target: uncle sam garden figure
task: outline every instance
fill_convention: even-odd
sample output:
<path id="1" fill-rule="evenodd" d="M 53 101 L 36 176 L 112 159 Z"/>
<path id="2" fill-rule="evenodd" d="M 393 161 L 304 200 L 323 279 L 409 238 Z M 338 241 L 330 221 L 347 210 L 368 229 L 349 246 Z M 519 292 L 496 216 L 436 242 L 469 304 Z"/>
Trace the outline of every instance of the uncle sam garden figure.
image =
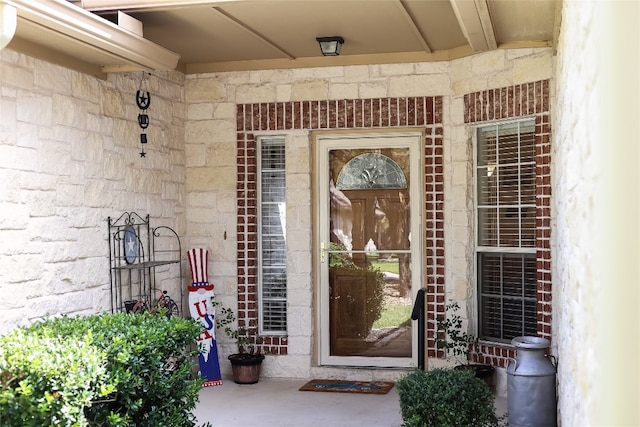
<path id="1" fill-rule="evenodd" d="M 192 275 L 192 285 L 188 286 L 189 296 L 189 307 L 191 316 L 201 322 L 203 330 L 196 339 L 199 350 L 198 358 L 200 375 L 206 380 L 202 387 L 214 386 L 222 384 L 215 333 L 215 309 L 212 303 L 214 285 L 208 283 L 208 250 L 204 248 L 193 248 L 187 252 L 189 262 Z"/>

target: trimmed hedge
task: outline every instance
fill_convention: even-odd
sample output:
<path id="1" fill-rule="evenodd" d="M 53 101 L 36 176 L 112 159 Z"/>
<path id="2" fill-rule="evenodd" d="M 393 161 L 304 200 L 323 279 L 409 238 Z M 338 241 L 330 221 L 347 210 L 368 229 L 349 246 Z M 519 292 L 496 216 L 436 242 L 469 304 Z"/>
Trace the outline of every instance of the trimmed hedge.
<path id="1" fill-rule="evenodd" d="M 402 377 L 395 385 L 399 395 L 401 412 L 404 427 L 495 427 L 505 425 L 505 417 L 498 417 L 495 412 L 494 403 L 494 397 L 489 388 L 482 380 L 476 378 L 473 370 L 443 369 L 434 369 L 429 371 L 417 370 Z"/>
<path id="2" fill-rule="evenodd" d="M 201 328 L 193 319 L 169 318 L 163 315 L 118 313 L 79 317 L 63 317 L 39 322 L 31 326 L 17 329 L 0 338 L 0 426 L 113 426 L 124 427 L 179 426 L 190 427 L 195 425 L 193 412 L 203 380 L 193 378 L 191 373 L 194 361 L 195 350 L 189 352 Z"/>

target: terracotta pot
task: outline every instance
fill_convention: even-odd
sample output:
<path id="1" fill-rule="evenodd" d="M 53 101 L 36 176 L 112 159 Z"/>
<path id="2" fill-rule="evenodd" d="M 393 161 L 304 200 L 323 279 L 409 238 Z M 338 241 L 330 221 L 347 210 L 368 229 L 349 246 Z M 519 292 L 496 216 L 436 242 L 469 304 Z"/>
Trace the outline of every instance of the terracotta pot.
<path id="1" fill-rule="evenodd" d="M 236 384 L 253 384 L 259 381 L 261 365 L 265 357 L 261 354 L 233 354 L 228 357 L 232 365 L 233 379 Z"/>

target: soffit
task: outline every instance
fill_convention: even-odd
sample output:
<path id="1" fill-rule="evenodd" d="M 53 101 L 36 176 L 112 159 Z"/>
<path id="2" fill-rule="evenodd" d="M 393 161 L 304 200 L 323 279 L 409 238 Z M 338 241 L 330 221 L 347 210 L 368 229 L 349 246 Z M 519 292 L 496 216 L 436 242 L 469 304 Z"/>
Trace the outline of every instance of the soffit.
<path id="1" fill-rule="evenodd" d="M 177 54 L 180 58 L 176 68 L 187 73 L 379 63 L 392 63 L 448 60 L 496 48 L 553 46 L 553 38 L 557 31 L 560 0 L 521 1 L 517 0 L 254 0 L 209 1 L 201 0 L 78 0 L 74 1 L 48 0 L 57 3 L 63 2 L 115 25 L 117 11 L 124 12 L 142 22 L 144 40 Z M 46 50 L 100 67 L 102 71 L 125 71 L 141 66 L 113 52 L 103 52 L 69 38 L 52 35 L 50 30 L 19 21 L 16 40 L 26 41 L 33 46 L 44 46 Z M 315 39 L 320 36 L 341 35 L 345 40 L 340 57 L 322 57 Z M 31 0 L 37 3 L 45 0 Z"/>

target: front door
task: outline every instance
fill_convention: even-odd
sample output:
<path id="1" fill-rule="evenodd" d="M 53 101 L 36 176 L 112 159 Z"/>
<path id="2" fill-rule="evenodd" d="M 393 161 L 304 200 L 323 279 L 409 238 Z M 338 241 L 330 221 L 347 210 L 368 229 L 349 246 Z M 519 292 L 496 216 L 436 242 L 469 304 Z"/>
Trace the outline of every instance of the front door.
<path id="1" fill-rule="evenodd" d="M 318 282 L 317 293 L 320 308 L 318 321 L 320 364 L 327 365 L 388 367 L 407 367 L 415 365 L 416 335 L 410 318 L 414 296 L 421 284 L 420 251 L 421 232 L 420 227 L 420 156 L 423 138 L 421 133 L 344 135 L 320 134 L 316 136 L 315 147 L 317 194 L 316 213 Z"/>

